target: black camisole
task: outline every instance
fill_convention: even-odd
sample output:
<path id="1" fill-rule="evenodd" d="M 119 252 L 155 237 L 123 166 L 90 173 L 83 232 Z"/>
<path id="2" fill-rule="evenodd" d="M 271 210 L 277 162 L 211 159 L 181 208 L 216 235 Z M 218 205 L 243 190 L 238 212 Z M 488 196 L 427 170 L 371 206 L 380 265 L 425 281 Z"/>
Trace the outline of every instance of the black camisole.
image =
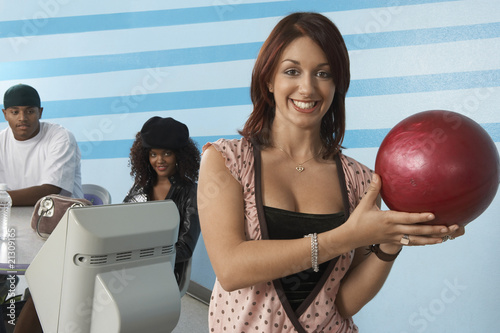
<path id="1" fill-rule="evenodd" d="M 345 216 L 344 212 L 332 214 L 313 214 L 301 213 L 264 206 L 265 220 L 266 218 L 268 233 L 270 239 L 296 239 L 312 233 L 321 233 L 335 228 L 341 225 L 345 222 Z M 319 265 L 319 272 L 314 272 L 312 268 L 280 279 L 286 296 L 293 310 L 296 311 L 300 305 L 313 289 L 328 265 L 329 261 Z"/>

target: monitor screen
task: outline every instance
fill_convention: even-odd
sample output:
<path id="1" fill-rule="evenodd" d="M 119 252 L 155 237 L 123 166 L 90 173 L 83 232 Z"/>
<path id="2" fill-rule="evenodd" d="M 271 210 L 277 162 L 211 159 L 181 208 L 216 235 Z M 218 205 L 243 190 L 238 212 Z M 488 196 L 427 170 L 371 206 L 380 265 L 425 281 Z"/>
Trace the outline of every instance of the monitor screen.
<path id="1" fill-rule="evenodd" d="M 177 324 L 180 314 L 180 294 L 173 270 L 175 259 L 175 244 L 177 240 L 179 224 L 179 214 L 175 204 L 171 200 L 140 203 L 81 207 L 72 208 L 68 210 L 26 271 L 26 278 L 43 329 L 45 333 L 60 332 L 107 332 L 170 332 Z"/>

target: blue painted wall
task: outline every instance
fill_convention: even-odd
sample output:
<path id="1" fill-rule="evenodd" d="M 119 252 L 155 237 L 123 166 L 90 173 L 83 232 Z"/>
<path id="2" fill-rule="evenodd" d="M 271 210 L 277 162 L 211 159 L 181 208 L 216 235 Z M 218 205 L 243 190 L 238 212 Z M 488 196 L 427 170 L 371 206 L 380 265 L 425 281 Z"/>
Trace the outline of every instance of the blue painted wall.
<path id="1" fill-rule="evenodd" d="M 101 184 L 110 190 L 115 204 L 120 202 L 131 185 L 127 158 L 134 135 L 148 118 L 154 115 L 171 116 L 187 124 L 198 146 L 221 137 L 235 137 L 251 110 L 249 94 L 250 75 L 257 52 L 272 28 L 280 18 L 294 11 L 318 11 L 330 17 L 344 34 L 351 58 L 352 84 L 347 98 L 348 128 L 345 153 L 373 168 L 378 147 L 389 129 L 402 119 L 416 112 L 433 109 L 454 110 L 472 118 L 485 128 L 500 147 L 500 2 L 493 0 L 444 1 L 440 0 L 327 0 L 293 1 L 239 0 L 127 1 L 26 0 L 21 2 L 0 0 L 0 93 L 19 81 L 38 88 L 43 101 L 45 120 L 62 124 L 74 133 L 82 151 L 83 182 Z M 500 307 L 500 268 L 495 262 L 500 253 L 495 236 L 500 234 L 500 197 L 497 197 L 486 212 L 468 227 L 466 236 L 439 246 L 404 249 L 382 291 L 354 318 L 362 332 L 494 332 L 497 328 L 496 310 Z M 201 239 L 194 257 L 192 280 L 211 289 L 215 277 Z M 8 126 L 2 118 L 0 129 Z"/>

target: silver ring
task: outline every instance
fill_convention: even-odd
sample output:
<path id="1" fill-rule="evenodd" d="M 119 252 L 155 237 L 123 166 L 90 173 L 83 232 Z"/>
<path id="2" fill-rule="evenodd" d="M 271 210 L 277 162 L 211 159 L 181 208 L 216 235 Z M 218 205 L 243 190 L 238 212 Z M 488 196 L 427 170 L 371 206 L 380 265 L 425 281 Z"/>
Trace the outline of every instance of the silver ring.
<path id="1" fill-rule="evenodd" d="M 405 245 L 409 245 L 410 241 L 409 236 L 408 234 L 404 234 L 400 241 L 401 244 Z"/>

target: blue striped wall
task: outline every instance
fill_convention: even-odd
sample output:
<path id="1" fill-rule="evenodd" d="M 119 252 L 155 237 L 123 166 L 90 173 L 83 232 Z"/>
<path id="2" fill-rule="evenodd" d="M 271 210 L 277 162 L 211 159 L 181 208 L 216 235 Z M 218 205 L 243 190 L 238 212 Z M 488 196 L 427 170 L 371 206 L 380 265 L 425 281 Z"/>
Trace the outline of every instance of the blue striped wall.
<path id="1" fill-rule="evenodd" d="M 171 116 L 187 124 L 192 137 L 200 146 L 221 137 L 235 137 L 251 110 L 249 87 L 252 66 L 259 49 L 272 28 L 282 16 L 294 11 L 318 11 L 330 17 L 343 33 L 350 53 L 352 82 L 347 101 L 348 123 L 345 141 L 346 153 L 373 167 L 377 149 L 388 130 L 405 117 L 420 111 L 435 109 L 454 110 L 481 123 L 499 147 L 500 136 L 500 3 L 495 0 L 324 0 L 294 1 L 242 0 L 126 1 L 26 0 L 21 2 L 0 0 L 0 93 L 19 81 L 37 87 L 42 97 L 45 121 L 61 123 L 75 134 L 82 152 L 83 183 L 100 183 L 109 189 L 115 203 L 120 202 L 131 184 L 127 158 L 132 140 L 144 121 L 154 115 Z M 379 332 L 477 332 L 493 331 L 494 315 L 490 309 L 499 308 L 500 293 L 490 277 L 499 275 L 499 269 L 489 266 L 482 268 L 480 261 L 490 262 L 500 254 L 497 247 L 490 246 L 492 231 L 500 231 L 495 224 L 500 213 L 498 197 L 479 220 L 470 225 L 467 236 L 439 247 L 406 249 L 381 293 L 355 317 L 362 331 Z M 214 277 L 201 240 L 195 256 L 193 280 L 211 289 Z M 389 312 L 394 319 L 389 331 L 385 323 Z M 8 126 L 2 118 L 0 129 Z"/>

